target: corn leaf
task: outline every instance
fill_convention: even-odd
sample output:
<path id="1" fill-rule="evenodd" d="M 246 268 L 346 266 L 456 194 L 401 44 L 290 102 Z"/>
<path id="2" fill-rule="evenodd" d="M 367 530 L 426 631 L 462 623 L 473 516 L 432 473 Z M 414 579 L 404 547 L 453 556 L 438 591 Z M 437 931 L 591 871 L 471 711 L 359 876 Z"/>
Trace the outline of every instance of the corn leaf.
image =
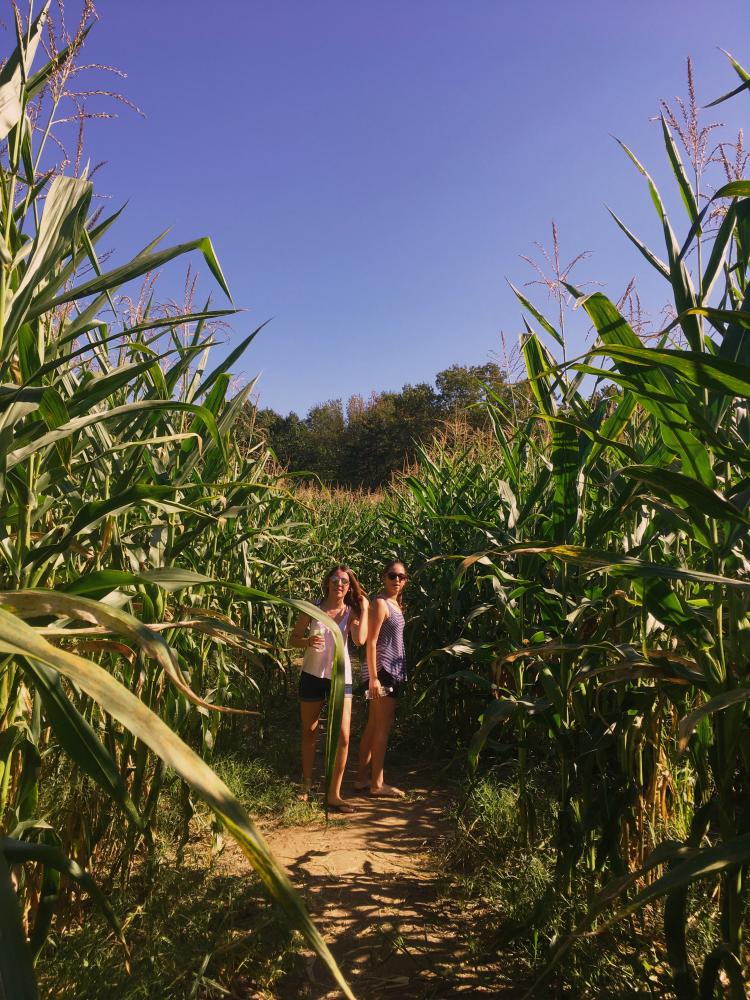
<path id="1" fill-rule="evenodd" d="M 188 747 L 165 723 L 131 692 L 96 664 L 72 653 L 53 647 L 32 628 L 4 608 L 0 609 L 0 648 L 7 654 L 35 660 L 58 672 L 76 684 L 179 774 L 210 807 L 222 823 L 235 838 L 269 891 L 282 908 L 293 926 L 298 929 L 329 968 L 344 995 L 353 1000 L 353 995 L 327 947 L 285 874 L 273 857 L 264 839 L 228 788 L 192 749 Z M 20 991 L 10 996 L 34 996 Z"/>

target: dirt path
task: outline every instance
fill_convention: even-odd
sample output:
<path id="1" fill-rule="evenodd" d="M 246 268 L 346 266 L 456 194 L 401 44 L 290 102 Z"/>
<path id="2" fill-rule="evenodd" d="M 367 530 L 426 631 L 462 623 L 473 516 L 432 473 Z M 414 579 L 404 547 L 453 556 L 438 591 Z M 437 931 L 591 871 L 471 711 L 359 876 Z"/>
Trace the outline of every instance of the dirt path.
<path id="1" fill-rule="evenodd" d="M 351 798 L 358 808 L 357 814 L 297 827 L 264 830 L 276 857 L 285 865 L 294 884 L 304 893 L 308 906 L 359 1000 L 388 996 L 419 1000 L 502 995 L 509 998 L 520 994 L 498 984 L 497 971 L 474 965 L 470 947 L 470 918 L 456 902 L 440 898 L 439 843 L 450 829 L 445 814 L 447 795 L 432 788 L 430 768 L 401 769 L 388 775 L 409 793 L 406 801 L 377 800 L 366 797 Z M 308 955 L 306 980 L 285 985 L 279 996 L 285 1000 L 302 996 L 317 1000 L 340 996 L 323 964 L 312 954 Z M 350 781 L 344 787 L 344 795 L 354 795 Z"/>

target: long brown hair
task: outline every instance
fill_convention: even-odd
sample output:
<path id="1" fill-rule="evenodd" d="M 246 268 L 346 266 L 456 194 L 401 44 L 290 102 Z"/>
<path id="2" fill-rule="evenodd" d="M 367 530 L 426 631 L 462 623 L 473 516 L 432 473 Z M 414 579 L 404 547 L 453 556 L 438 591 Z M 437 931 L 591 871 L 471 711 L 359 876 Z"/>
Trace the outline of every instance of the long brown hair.
<path id="1" fill-rule="evenodd" d="M 382 572 L 382 576 L 384 576 L 396 566 L 402 566 L 406 573 L 406 582 L 408 582 L 408 572 L 405 563 L 399 559 L 394 559 L 385 566 Z M 396 600 L 400 608 L 403 610 L 404 606 L 403 599 L 403 589 L 396 595 Z"/>
<path id="2" fill-rule="evenodd" d="M 349 581 L 349 587 L 344 598 L 344 604 L 355 610 L 359 611 L 360 605 L 360 599 L 365 593 L 353 570 L 344 564 L 338 564 L 331 568 L 324 577 L 322 583 L 322 590 L 324 599 L 328 594 L 328 588 L 330 579 L 336 572 L 343 572 L 347 574 Z"/>

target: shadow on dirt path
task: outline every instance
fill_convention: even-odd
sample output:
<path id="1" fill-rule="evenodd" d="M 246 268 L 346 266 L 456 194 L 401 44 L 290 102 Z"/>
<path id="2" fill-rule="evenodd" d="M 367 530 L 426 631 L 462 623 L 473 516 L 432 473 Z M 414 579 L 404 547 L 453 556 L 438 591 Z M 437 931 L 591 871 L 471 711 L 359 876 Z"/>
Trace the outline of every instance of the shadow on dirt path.
<path id="1" fill-rule="evenodd" d="M 342 791 L 358 809 L 355 815 L 289 828 L 264 830 L 274 854 L 285 865 L 294 884 L 303 892 L 308 906 L 358 999 L 394 996 L 416 1000 L 480 996 L 520 997 L 523 992 L 503 983 L 498 969 L 476 964 L 467 941 L 471 940 L 470 918 L 458 902 L 441 897 L 440 844 L 451 828 L 446 817 L 447 793 L 432 786 L 433 768 L 398 768 L 388 773 L 408 794 L 407 800 L 374 799 L 364 796 L 355 797 L 350 778 Z M 316 1000 L 341 996 L 324 966 L 311 952 L 306 958 L 306 975 L 280 983 L 277 995 L 284 1000 L 305 997 Z"/>

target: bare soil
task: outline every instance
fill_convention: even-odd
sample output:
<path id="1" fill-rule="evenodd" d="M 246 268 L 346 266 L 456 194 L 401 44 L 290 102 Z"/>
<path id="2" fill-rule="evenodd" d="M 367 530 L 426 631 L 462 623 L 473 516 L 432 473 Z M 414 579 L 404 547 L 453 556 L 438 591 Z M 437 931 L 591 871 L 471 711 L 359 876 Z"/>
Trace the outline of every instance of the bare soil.
<path id="1" fill-rule="evenodd" d="M 295 886 L 303 892 L 306 902 L 358 1000 L 393 996 L 411 1000 L 482 996 L 521 997 L 522 991 L 503 982 L 502 968 L 477 961 L 472 954 L 472 913 L 442 893 L 445 873 L 440 870 L 440 845 L 451 829 L 445 812 L 450 799 L 444 791 L 433 787 L 432 768 L 414 767 L 389 772 L 389 777 L 408 793 L 405 800 L 376 799 L 355 793 L 349 779 L 342 792 L 358 809 L 356 814 L 289 828 L 267 828 L 263 830 L 276 857 L 285 865 Z M 305 955 L 304 971 L 295 977 L 290 976 L 277 987 L 277 997 L 319 1000 L 341 996 L 322 962 L 312 953 Z M 250 869 L 235 844 L 228 844 L 219 864 L 234 875 Z"/>

